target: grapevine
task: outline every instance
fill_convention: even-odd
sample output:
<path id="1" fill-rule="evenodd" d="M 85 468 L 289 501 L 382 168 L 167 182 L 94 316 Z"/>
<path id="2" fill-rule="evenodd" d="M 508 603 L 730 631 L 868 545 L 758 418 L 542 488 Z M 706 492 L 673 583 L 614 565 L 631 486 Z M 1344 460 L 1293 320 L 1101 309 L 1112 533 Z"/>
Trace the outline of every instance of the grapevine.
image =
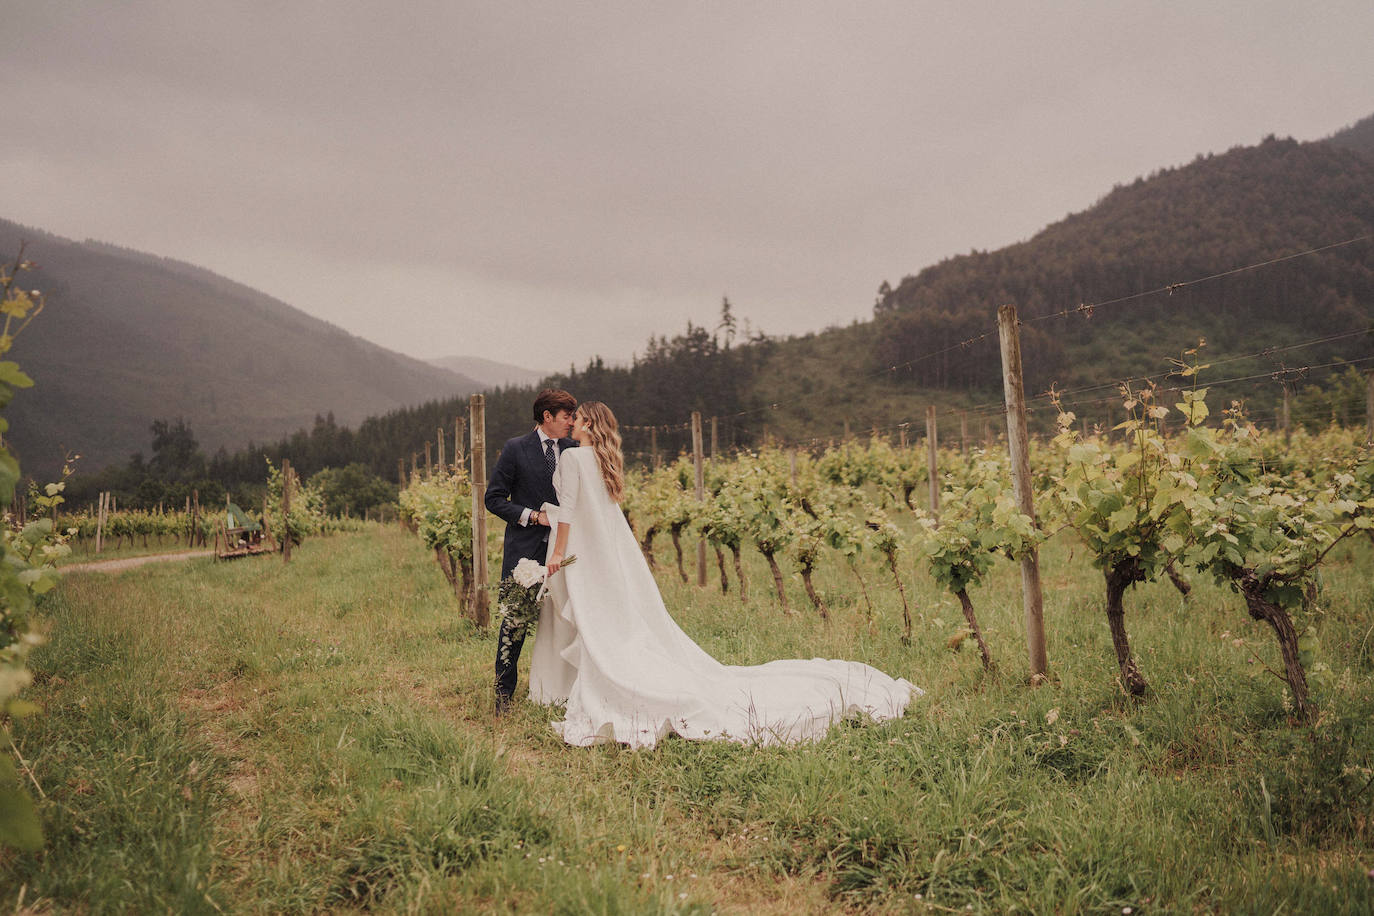
<path id="1" fill-rule="evenodd" d="M 55 561 L 69 551 L 65 533 L 55 529 L 53 518 L 64 499 L 65 480 L 47 485 L 35 497 L 35 506 L 48 514 L 17 528 L 9 511 L 20 474 L 19 462 L 0 444 L 0 504 L 8 508 L 0 542 L 0 723 L 10 748 L 22 766 L 24 762 L 9 732 L 9 720 L 35 713 L 38 708 L 17 696 L 33 679 L 27 667 L 28 652 L 43 641 L 34 618 L 40 597 L 56 585 Z M 0 754 L 0 844 L 31 851 L 42 846 L 42 834 L 37 812 L 21 781 L 19 772 L 9 754 Z M 15 339 L 44 308 L 44 299 L 38 291 L 27 291 L 16 285 L 19 273 L 34 266 L 24 258 L 23 247 L 11 270 L 0 269 L 0 311 L 5 317 L 0 335 L 0 357 L 8 353 Z M 33 382 L 13 360 L 0 360 L 0 409 L 8 405 L 18 390 L 31 387 Z M 0 433 L 8 432 L 8 422 L 0 417 Z M 23 766 L 30 781 L 39 787 L 31 770 Z"/>

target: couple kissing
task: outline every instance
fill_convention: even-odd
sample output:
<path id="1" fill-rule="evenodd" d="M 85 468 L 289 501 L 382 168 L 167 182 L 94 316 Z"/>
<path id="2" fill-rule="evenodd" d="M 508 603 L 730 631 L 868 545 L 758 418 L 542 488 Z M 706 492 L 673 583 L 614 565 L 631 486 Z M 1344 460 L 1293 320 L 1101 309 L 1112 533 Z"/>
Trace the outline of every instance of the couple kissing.
<path id="1" fill-rule="evenodd" d="M 909 703 L 924 692 L 904 678 L 894 678 L 862 662 L 816 658 L 777 660 L 755 666 L 729 666 L 717 661 L 686 634 L 668 612 L 650 568 L 620 507 L 626 485 L 622 444 L 617 420 L 608 406 L 594 400 L 580 404 L 566 391 L 548 388 L 537 395 L 533 407 L 534 430 L 505 443 L 485 491 L 485 507 L 506 522 L 501 578 L 509 576 L 521 559 L 530 558 L 548 568 L 530 666 L 529 698 L 539 704 L 564 707 L 564 718 L 550 725 L 570 745 L 584 746 L 614 741 L 634 747 L 652 747 L 666 736 L 763 744 L 819 740 L 840 720 L 856 716 L 878 722 L 902 716 Z M 514 700 L 524 629 L 503 618 L 498 639 L 495 686 L 497 714 L 505 713 Z M 747 616 L 735 616 L 739 626 L 747 626 Z"/>

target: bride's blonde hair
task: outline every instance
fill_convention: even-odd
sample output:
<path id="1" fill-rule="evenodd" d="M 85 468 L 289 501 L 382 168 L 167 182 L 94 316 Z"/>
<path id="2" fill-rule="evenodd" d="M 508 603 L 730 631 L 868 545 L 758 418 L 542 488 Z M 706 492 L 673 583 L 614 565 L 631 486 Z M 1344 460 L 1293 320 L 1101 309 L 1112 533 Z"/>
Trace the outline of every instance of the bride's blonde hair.
<path id="1" fill-rule="evenodd" d="M 619 433 L 617 420 L 611 410 L 602 402 L 588 401 L 577 405 L 577 416 L 584 421 L 591 440 L 590 445 L 594 452 L 609 498 L 619 504 L 624 493 L 624 465 L 622 447 L 622 438 Z"/>

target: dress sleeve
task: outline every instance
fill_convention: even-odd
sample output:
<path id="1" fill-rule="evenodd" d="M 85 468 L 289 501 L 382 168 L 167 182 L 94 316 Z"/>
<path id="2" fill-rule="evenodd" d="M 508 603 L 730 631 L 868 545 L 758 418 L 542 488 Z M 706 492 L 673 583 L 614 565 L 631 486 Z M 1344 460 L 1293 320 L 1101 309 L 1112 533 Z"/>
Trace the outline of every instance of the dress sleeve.
<path id="1" fill-rule="evenodd" d="M 575 512 L 581 487 L 581 476 L 578 459 L 573 456 L 573 451 L 571 450 L 562 456 L 557 466 L 554 482 L 559 506 L 559 522 L 569 522 Z"/>

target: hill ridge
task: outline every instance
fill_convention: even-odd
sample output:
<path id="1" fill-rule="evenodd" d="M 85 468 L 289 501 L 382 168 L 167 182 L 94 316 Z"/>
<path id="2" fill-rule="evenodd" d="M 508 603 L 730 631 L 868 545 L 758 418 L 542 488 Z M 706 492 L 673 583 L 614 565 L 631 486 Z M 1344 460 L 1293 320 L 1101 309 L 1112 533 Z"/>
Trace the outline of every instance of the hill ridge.
<path id="1" fill-rule="evenodd" d="M 481 389 L 477 381 L 382 347 L 246 285 L 194 264 L 92 239 L 81 241 L 0 219 L 0 253 L 10 259 L 27 240 L 26 256 L 38 266 L 23 282 L 44 291 L 49 308 L 17 341 L 12 355 L 38 383 L 15 400 L 7 412 L 13 429 L 10 437 L 28 473 L 53 475 L 68 452 L 81 453 L 84 467 L 91 470 L 148 449 L 152 420 L 184 417 L 209 452 L 289 434 L 327 413 L 353 425 L 379 412 Z"/>

